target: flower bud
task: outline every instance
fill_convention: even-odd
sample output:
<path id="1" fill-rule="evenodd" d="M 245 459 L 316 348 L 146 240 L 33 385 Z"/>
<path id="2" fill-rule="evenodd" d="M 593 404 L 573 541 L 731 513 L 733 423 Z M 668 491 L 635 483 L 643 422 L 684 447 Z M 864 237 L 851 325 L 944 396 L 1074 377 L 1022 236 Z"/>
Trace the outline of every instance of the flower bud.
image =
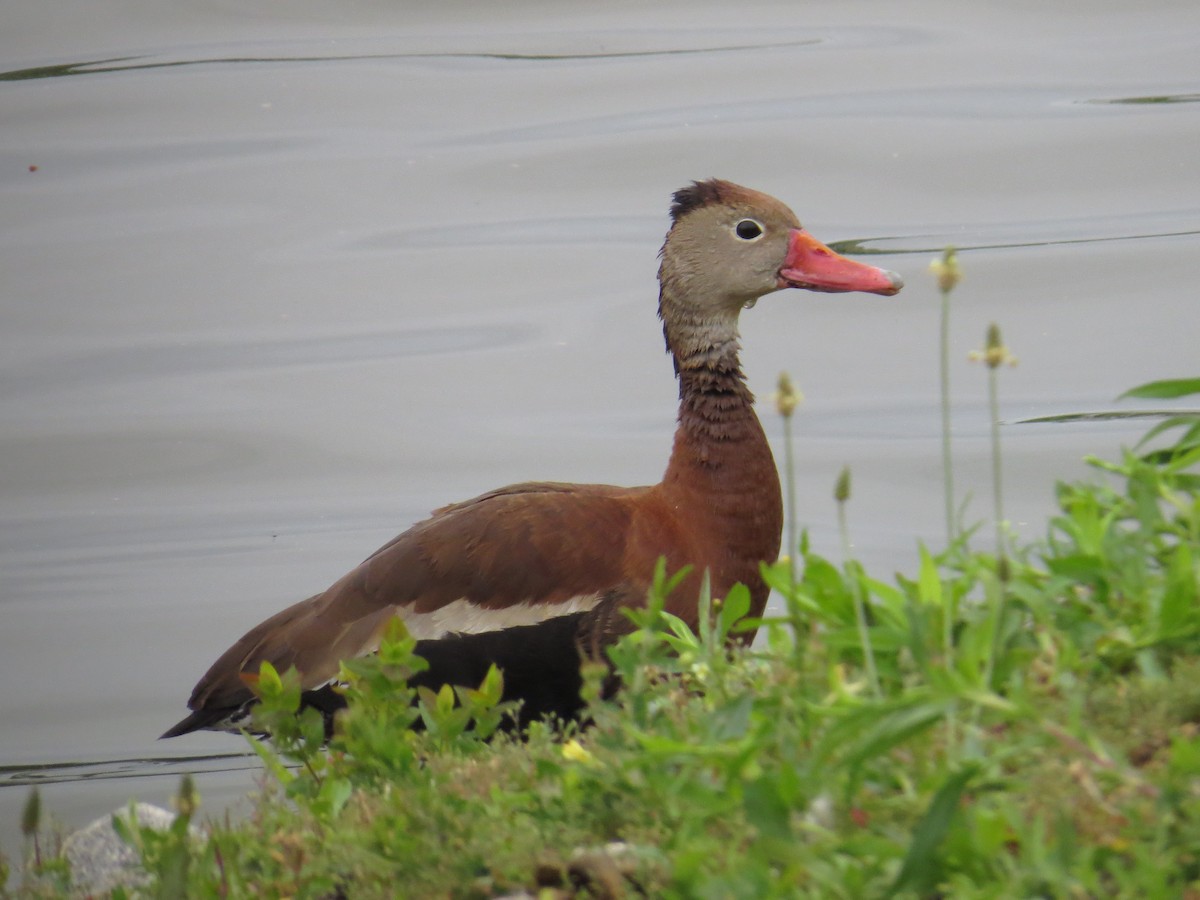
<path id="1" fill-rule="evenodd" d="M 931 262 L 929 269 L 936 277 L 940 291 L 945 294 L 951 292 L 961 279 L 961 270 L 958 264 L 955 247 L 949 246 L 944 251 L 942 257 Z"/>
<path id="2" fill-rule="evenodd" d="M 788 373 L 784 372 L 779 375 L 777 386 L 777 391 L 774 396 L 777 410 L 783 418 L 789 419 L 796 408 L 804 399 L 802 393 L 795 389 Z"/>
<path id="3" fill-rule="evenodd" d="M 849 466 L 844 466 L 839 474 L 835 485 L 834 496 L 835 500 L 840 503 L 844 503 L 850 498 L 851 492 L 851 472 Z"/>

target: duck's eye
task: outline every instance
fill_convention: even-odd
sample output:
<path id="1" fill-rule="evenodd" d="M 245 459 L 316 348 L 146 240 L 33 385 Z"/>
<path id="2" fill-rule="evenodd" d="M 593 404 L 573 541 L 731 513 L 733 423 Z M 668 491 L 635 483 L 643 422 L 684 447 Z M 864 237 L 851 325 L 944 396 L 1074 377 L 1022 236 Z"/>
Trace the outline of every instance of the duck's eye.
<path id="1" fill-rule="evenodd" d="M 743 240 L 750 241 L 760 237 L 763 233 L 763 227 L 756 221 L 752 219 L 743 219 L 736 224 L 735 228 L 735 232 L 738 237 Z"/>

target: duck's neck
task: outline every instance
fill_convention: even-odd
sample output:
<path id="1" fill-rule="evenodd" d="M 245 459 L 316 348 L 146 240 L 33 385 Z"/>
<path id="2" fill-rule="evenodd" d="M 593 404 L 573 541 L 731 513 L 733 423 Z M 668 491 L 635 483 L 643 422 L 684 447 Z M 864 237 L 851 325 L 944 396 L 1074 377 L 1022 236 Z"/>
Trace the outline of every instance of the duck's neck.
<path id="1" fill-rule="evenodd" d="M 754 397 L 748 388 L 740 365 L 736 317 L 725 320 L 673 320 L 663 327 L 668 348 L 674 359 L 679 386 L 680 401 L 677 440 L 682 436 L 696 449 L 720 450 L 723 444 L 749 441 L 766 444 L 753 407 Z"/>
<path id="2" fill-rule="evenodd" d="M 664 489 L 706 521 L 706 529 L 725 544 L 731 556 L 740 557 L 757 572 L 758 562 L 775 560 L 782 528 L 782 501 L 777 471 L 766 437 L 753 408 L 753 399 L 740 366 L 736 312 L 726 318 L 699 320 L 675 316 L 663 319 L 665 336 L 676 365 L 680 389 L 679 415 L 673 450 L 663 482 Z"/>

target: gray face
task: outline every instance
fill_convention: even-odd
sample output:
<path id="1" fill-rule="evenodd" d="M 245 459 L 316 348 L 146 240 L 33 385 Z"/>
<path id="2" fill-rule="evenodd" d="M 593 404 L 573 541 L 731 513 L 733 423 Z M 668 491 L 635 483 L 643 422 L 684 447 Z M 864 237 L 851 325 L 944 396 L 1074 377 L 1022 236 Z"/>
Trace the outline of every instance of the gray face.
<path id="1" fill-rule="evenodd" d="M 684 296 L 692 314 L 703 318 L 736 311 L 747 304 L 786 285 L 780 282 L 779 272 L 787 256 L 790 234 L 800 226 L 795 214 L 771 197 L 740 188 L 728 200 L 707 205 L 688 212 L 673 226 L 664 246 L 662 276 L 665 289 L 676 288 Z"/>

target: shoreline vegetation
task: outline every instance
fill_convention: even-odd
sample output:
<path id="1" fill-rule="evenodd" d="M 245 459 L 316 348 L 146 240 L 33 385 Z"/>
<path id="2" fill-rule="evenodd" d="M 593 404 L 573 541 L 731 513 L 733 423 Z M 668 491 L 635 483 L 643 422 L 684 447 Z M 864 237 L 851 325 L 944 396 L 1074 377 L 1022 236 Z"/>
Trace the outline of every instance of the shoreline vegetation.
<path id="1" fill-rule="evenodd" d="M 113 818 L 115 829 L 139 854 L 149 880 L 112 896 L 193 897 L 811 897 L 815 898 L 1200 897 L 1200 412 L 1170 411 L 1118 460 L 1089 459 L 1091 478 L 1056 486 L 1057 509 L 1039 540 L 1019 541 L 1004 522 L 998 377 L 1012 359 L 995 325 L 977 357 L 987 369 L 993 437 L 992 512 L 987 525 L 963 526 L 955 504 L 947 377 L 942 376 L 947 547 L 920 547 L 916 571 L 884 579 L 851 556 L 852 480 L 846 469 L 834 487 L 845 556 L 840 563 L 815 554 L 790 513 L 794 387 L 782 378 L 775 404 L 785 420 L 789 555 L 763 569 L 783 605 L 780 614 L 748 623 L 746 591 L 701 598 L 703 613 L 696 632 L 661 608 L 679 575 L 660 570 L 647 609 L 631 613 L 639 628 L 609 650 L 610 664 L 625 686 L 611 699 L 601 698 L 606 666 L 584 664 L 588 727 L 534 724 L 521 740 L 499 730 L 511 710 L 499 701 L 503 674 L 493 670 L 477 689 L 413 690 L 405 679 L 423 665 L 398 619 L 376 656 L 342 664 L 349 706 L 330 745 L 315 711 L 296 716 L 300 690 L 292 673 L 261 672 L 259 722 L 275 736 L 271 743 L 248 738 L 265 765 L 262 788 L 246 821 L 206 821 L 190 778 L 181 783 L 173 824 L 155 828 Z M 18 876 L 17 896 L 58 896 L 72 887 L 63 859 L 44 852 L 36 792 L 26 811 L 27 854 Z M 1200 394 L 1199 378 L 1145 384 L 1125 396 L 1168 400 Z M 960 270 L 950 250 L 933 267 L 947 317 Z M 756 626 L 764 637 L 750 648 L 730 639 Z"/>

